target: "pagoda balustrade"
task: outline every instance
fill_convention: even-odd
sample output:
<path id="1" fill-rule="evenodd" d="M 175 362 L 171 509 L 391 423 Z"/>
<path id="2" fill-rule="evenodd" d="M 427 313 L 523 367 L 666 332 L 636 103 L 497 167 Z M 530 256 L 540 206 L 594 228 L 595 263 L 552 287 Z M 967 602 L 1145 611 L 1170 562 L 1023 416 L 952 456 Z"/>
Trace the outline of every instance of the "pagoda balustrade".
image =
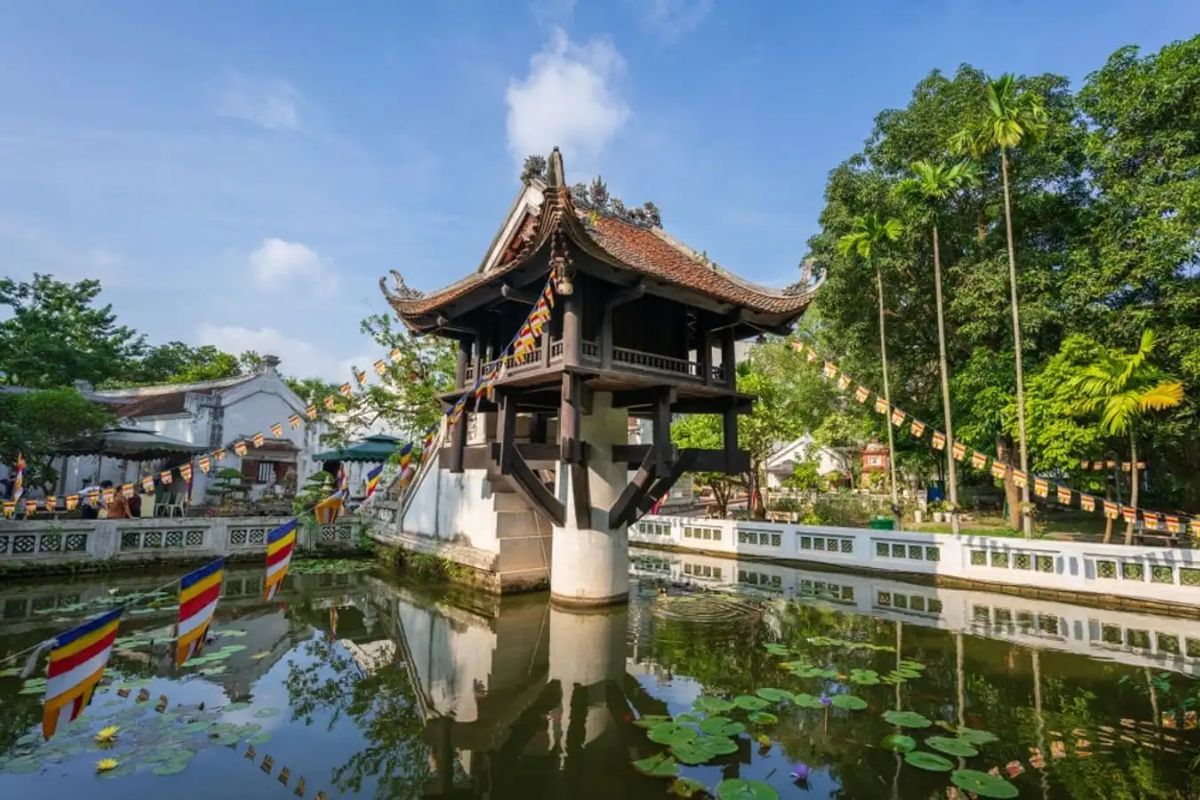
<path id="1" fill-rule="evenodd" d="M 629 348 L 612 346 L 610 363 L 634 371 L 704 382 L 704 365 L 700 362 Z M 508 359 L 504 375 L 514 377 L 548 369 L 563 362 L 564 356 L 564 341 L 560 338 L 549 340 L 548 344 L 536 350 Z M 582 340 L 580 349 L 582 365 L 600 367 L 604 361 L 601 342 Z M 485 376 L 500 366 L 503 359 L 494 359 L 480 363 L 468 363 L 463 371 L 464 384 L 459 388 L 465 388 L 474 383 L 477 367 Z M 711 366 L 711 380 L 719 384 L 724 381 L 724 369 L 720 366 Z"/>

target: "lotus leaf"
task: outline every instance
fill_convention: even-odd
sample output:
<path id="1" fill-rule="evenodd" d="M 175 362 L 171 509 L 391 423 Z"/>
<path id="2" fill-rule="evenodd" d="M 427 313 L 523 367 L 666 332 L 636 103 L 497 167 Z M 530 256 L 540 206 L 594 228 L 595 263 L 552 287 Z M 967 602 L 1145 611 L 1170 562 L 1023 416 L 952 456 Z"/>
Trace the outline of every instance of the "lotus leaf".
<path id="1" fill-rule="evenodd" d="M 964 769 L 954 771 L 950 777 L 951 782 L 959 788 L 985 798 L 1014 798 L 1019 795 L 1016 786 L 1003 778 L 981 771 Z"/>
<path id="2" fill-rule="evenodd" d="M 733 700 L 737 707 L 748 711 L 762 711 L 768 707 L 768 702 L 760 698 L 748 695 L 740 695 Z"/>
<path id="3" fill-rule="evenodd" d="M 706 792 L 706 785 L 691 778 L 679 777 L 671 785 L 668 792 L 681 798 L 691 798 L 699 793 Z"/>
<path id="4" fill-rule="evenodd" d="M 903 755 L 906 763 L 923 770 L 935 772 L 950 772 L 954 766 L 952 762 L 940 755 L 921 751 L 911 751 Z"/>
<path id="5" fill-rule="evenodd" d="M 745 731 L 745 727 L 742 723 L 733 721 L 725 717 L 717 716 L 706 719 L 699 724 L 699 728 L 702 733 L 709 735 L 730 737 L 735 736 Z"/>
<path id="6" fill-rule="evenodd" d="M 740 779 L 725 779 L 715 787 L 718 800 L 778 800 L 779 794 L 773 787 L 763 781 Z"/>
<path id="7" fill-rule="evenodd" d="M 643 774 L 652 777 L 676 777 L 679 771 L 677 762 L 667 754 L 661 753 L 650 757 L 632 762 L 634 768 Z"/>
<path id="8" fill-rule="evenodd" d="M 880 743 L 880 748 L 894 752 L 907 753 L 915 750 L 917 743 L 913 738 L 902 734 L 891 734 L 883 738 Z"/>
<path id="9" fill-rule="evenodd" d="M 866 708 L 868 704 L 865 700 L 853 695 L 840 694 L 832 697 L 831 702 L 834 707 L 847 710 L 861 710 Z"/>
<path id="10" fill-rule="evenodd" d="M 697 737 L 697 733 L 695 729 L 672 722 L 662 722 L 649 729 L 648 734 L 650 740 L 660 744 L 668 745 L 683 744 L 691 741 Z"/>
<path id="11" fill-rule="evenodd" d="M 789 648 L 778 643 L 771 642 L 764 645 L 764 648 L 769 654 L 779 656 L 785 656 L 790 654 L 791 652 Z"/>
<path id="12" fill-rule="evenodd" d="M 698 710 L 707 713 L 719 714 L 731 710 L 735 707 L 733 703 L 724 699 L 706 695 L 698 698 L 694 703 L 694 707 Z"/>
<path id="13" fill-rule="evenodd" d="M 967 758 L 978 755 L 978 750 L 970 743 L 964 739 L 936 736 L 926 738 L 925 744 L 938 751 L 949 755 Z"/>
<path id="14" fill-rule="evenodd" d="M 647 714 L 642 716 L 635 720 L 633 724 L 644 729 L 648 729 L 662 723 L 671 721 L 670 717 L 666 715 Z"/>
<path id="15" fill-rule="evenodd" d="M 928 727 L 933 723 L 929 719 L 915 712 L 890 710 L 883 713 L 882 717 L 891 724 L 907 728 L 923 728 Z"/>
<path id="16" fill-rule="evenodd" d="M 725 755 L 734 753 L 738 751 L 738 745 L 733 739 L 723 736 L 701 736 L 690 744 L 692 746 L 710 753 L 713 755 Z"/>
<path id="17" fill-rule="evenodd" d="M 795 694 L 795 704 L 801 708 L 820 709 L 824 707 L 819 698 L 807 693 Z"/>
<path id="18" fill-rule="evenodd" d="M 716 754 L 703 748 L 698 747 L 691 743 L 678 743 L 671 746 L 670 751 L 671 756 L 677 761 L 684 764 L 693 765 L 697 765 L 702 764 L 714 758 Z"/>
<path id="19" fill-rule="evenodd" d="M 152 770 L 153 774 L 160 776 L 167 776 L 177 774 L 183 771 L 188 765 L 188 760 L 180 759 L 172 760 L 156 766 Z"/>
<path id="20" fill-rule="evenodd" d="M 703 717 L 689 713 L 678 714 L 674 719 L 674 721 L 680 724 L 698 724 L 703 721 Z"/>
<path id="21" fill-rule="evenodd" d="M 880 683 L 880 679 L 877 672 L 872 670 L 853 669 L 849 676 L 849 682 L 859 685 L 876 685 Z"/>
<path id="22" fill-rule="evenodd" d="M 258 709 L 254 714 L 254 716 L 260 718 L 266 718 L 274 716 L 280 713 L 279 708 L 269 707 Z"/>
<path id="23" fill-rule="evenodd" d="M 748 717 L 749 721 L 757 725 L 773 725 L 778 723 L 779 719 L 775 714 L 764 711 L 757 711 L 749 714 Z"/>
<path id="24" fill-rule="evenodd" d="M 974 745 L 978 746 L 999 741 L 999 737 L 988 731 L 966 727 L 961 727 L 957 732 L 958 737 Z"/>
<path id="25" fill-rule="evenodd" d="M 792 701 L 794 697 L 792 693 L 785 690 L 771 687 L 765 687 L 757 690 L 755 695 L 769 702 L 774 703 L 785 701 Z"/>

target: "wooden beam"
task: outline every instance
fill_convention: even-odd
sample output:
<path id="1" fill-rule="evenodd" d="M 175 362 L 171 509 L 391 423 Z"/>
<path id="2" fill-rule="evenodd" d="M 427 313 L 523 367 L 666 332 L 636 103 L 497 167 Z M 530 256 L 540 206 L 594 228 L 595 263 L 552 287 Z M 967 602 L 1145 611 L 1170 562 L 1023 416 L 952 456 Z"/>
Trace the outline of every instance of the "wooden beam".
<path id="1" fill-rule="evenodd" d="M 670 430 L 671 416 L 670 407 L 672 399 L 673 391 L 669 389 L 661 392 L 655 403 L 652 421 L 652 431 L 655 456 L 654 471 L 655 477 L 661 478 L 667 476 L 671 464 L 676 458 L 675 448 L 670 439 Z"/>
<path id="2" fill-rule="evenodd" d="M 589 477 L 590 471 L 585 463 L 572 463 L 569 468 L 574 506 L 574 516 L 576 527 L 580 529 L 590 529 L 592 524 L 591 517 L 591 507 Z"/>
<path id="3" fill-rule="evenodd" d="M 451 426 L 450 437 L 450 448 L 449 471 L 453 473 L 462 473 L 464 469 L 464 453 L 466 442 L 467 415 L 464 411 L 455 424 Z"/>
<path id="4" fill-rule="evenodd" d="M 560 443 L 560 459 L 568 464 L 576 462 L 581 422 L 581 393 L 579 389 L 579 377 L 570 373 L 563 373 L 562 378 L 562 394 L 560 410 L 559 435 Z"/>
<path id="5" fill-rule="evenodd" d="M 700 333 L 700 362 L 704 384 L 710 387 L 713 383 L 712 335 L 702 319 L 701 321 Z"/>
<path id="6" fill-rule="evenodd" d="M 505 299 L 524 304 L 532 305 L 536 302 L 538 295 L 530 292 L 519 289 L 506 282 L 501 284 L 501 296 Z"/>
<path id="7" fill-rule="evenodd" d="M 510 474 L 512 462 L 517 453 L 515 446 L 516 410 L 517 403 L 515 397 L 498 388 L 497 393 L 497 400 L 499 407 L 499 413 L 497 417 L 497 441 L 500 445 L 498 463 L 501 474 Z"/>
<path id="8" fill-rule="evenodd" d="M 687 470 L 702 472 L 721 472 L 729 474 L 739 474 L 748 470 L 749 460 L 748 451 L 739 450 L 730 458 L 724 449 L 683 448 L 678 450 L 675 461 L 684 461 Z M 611 448 L 614 462 L 634 465 L 644 462 L 653 445 L 618 445 Z"/>
<path id="9" fill-rule="evenodd" d="M 638 406 L 654 406 L 664 395 L 664 387 L 647 387 L 649 388 L 613 392 L 612 406 L 616 408 Z M 677 399 L 678 391 L 676 387 L 666 387 L 665 390 L 669 403 L 674 404 Z"/>
<path id="10" fill-rule="evenodd" d="M 535 512 L 542 514 L 554 524 L 560 527 L 565 523 L 565 510 L 562 503 L 549 491 L 518 453 L 514 453 L 510 466 L 510 482 L 515 490 L 520 494 Z"/>
<path id="11" fill-rule="evenodd" d="M 459 345 L 456 356 L 455 379 L 455 386 L 460 389 L 464 388 L 466 367 L 468 363 L 470 343 L 472 341 L 466 337 L 461 337 L 459 341 Z"/>
<path id="12" fill-rule="evenodd" d="M 736 388 L 736 362 L 734 330 L 731 326 L 721 331 L 722 370 L 725 385 L 731 388 Z"/>
<path id="13" fill-rule="evenodd" d="M 638 506 L 638 517 L 629 520 L 631 525 L 638 518 L 651 510 L 669 491 L 683 473 L 694 470 L 695 457 L 700 451 L 692 449 L 681 451 L 678 458 L 673 462 L 669 473 L 665 476 L 658 478 L 650 488 Z"/>
<path id="14" fill-rule="evenodd" d="M 608 523 L 610 529 L 614 529 L 623 524 L 626 516 L 631 514 L 647 491 L 653 478 L 654 468 L 657 459 L 654 446 L 651 446 L 635 475 L 623 490 L 609 510 Z"/>
<path id="15" fill-rule="evenodd" d="M 753 409 L 753 398 L 738 396 L 721 395 L 712 397 L 682 398 L 672 406 L 673 413 L 690 414 L 698 413 L 711 414 L 722 414 L 732 406 L 736 414 L 750 414 Z"/>
<path id="16" fill-rule="evenodd" d="M 567 367 L 575 367 L 581 364 L 581 326 L 578 297 L 579 285 L 577 280 L 575 291 L 562 299 L 563 310 L 562 327 L 563 351 L 563 364 Z"/>
<path id="17" fill-rule="evenodd" d="M 738 444 L 737 411 L 732 401 L 723 413 L 722 421 L 723 423 L 723 442 L 725 453 L 729 456 L 738 450 Z"/>

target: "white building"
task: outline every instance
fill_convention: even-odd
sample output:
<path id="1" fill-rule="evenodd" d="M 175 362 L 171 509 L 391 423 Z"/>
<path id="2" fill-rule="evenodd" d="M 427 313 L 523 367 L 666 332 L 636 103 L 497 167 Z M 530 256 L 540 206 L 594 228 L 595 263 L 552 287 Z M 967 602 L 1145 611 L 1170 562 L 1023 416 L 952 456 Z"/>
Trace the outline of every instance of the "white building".
<path id="1" fill-rule="evenodd" d="M 319 436 L 325 427 L 304 417 L 305 402 L 289 388 L 276 369 L 279 359 L 264 355 L 262 368 L 254 374 L 189 384 L 171 384 L 109 390 L 83 390 L 86 396 L 111 408 L 123 427 L 137 427 L 213 450 L 227 448 L 223 460 L 214 463 L 208 476 L 195 467 L 191 500 L 195 505 L 205 501 L 207 488 L 218 469 L 237 468 L 249 486 L 252 497 L 281 492 L 290 471 L 295 474 L 296 486 L 302 486 L 306 478 L 320 467 L 310 456 L 319 450 Z M 88 484 L 109 480 L 118 485 L 137 481 L 146 474 L 158 474 L 169 462 L 132 462 L 99 456 L 71 456 L 56 465 L 61 473 L 58 494 L 71 494 Z M 244 439 L 250 448 L 244 459 L 233 452 L 232 443 Z M 292 414 L 300 415 L 305 423 L 293 431 L 287 421 Z M 266 437 L 262 448 L 255 448 L 250 440 L 258 432 Z M 270 429 L 274 423 L 282 423 L 282 435 L 276 438 Z"/>
<path id="2" fill-rule="evenodd" d="M 784 480 L 793 474 L 797 464 L 806 461 L 816 461 L 819 476 L 830 473 L 847 474 L 850 469 L 850 460 L 854 455 L 840 452 L 834 449 L 819 447 L 814 444 L 811 436 L 805 435 L 779 447 L 768 459 L 766 465 L 768 489 L 775 490 L 782 488 Z"/>

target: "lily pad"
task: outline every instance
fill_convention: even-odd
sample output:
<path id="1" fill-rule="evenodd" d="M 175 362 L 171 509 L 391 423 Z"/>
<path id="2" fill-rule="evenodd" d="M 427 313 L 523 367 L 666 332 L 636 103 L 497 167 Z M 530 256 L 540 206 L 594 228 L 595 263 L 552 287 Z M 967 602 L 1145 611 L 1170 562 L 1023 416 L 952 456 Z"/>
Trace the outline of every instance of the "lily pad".
<path id="1" fill-rule="evenodd" d="M 903 755 L 906 763 L 923 770 L 935 772 L 949 772 L 954 768 L 954 764 L 943 756 L 922 751 L 911 751 Z"/>
<path id="2" fill-rule="evenodd" d="M 958 729 L 957 733 L 958 737 L 974 745 L 978 746 L 999 741 L 999 737 L 989 731 L 964 727 Z"/>
<path id="3" fill-rule="evenodd" d="M 153 774 L 160 776 L 167 776 L 177 774 L 183 771 L 188 765 L 188 760 L 179 759 L 175 759 L 156 766 L 152 769 Z"/>
<path id="4" fill-rule="evenodd" d="M 683 713 L 674 717 L 674 721 L 680 724 L 698 724 L 702 722 L 704 718 L 700 716 L 689 713 Z"/>
<path id="5" fill-rule="evenodd" d="M 889 710 L 883 713 L 882 717 L 891 724 L 907 728 L 916 728 L 916 729 L 928 727 L 932 724 L 931 720 L 916 712 L 906 711 Z"/>
<path id="6" fill-rule="evenodd" d="M 258 745 L 263 744 L 270 740 L 272 736 L 271 732 L 265 731 L 245 739 L 248 744 Z"/>
<path id="7" fill-rule="evenodd" d="M 685 742 L 672 745 L 670 749 L 670 753 L 678 762 L 689 765 L 697 765 L 702 764 L 714 758 L 716 754 L 703 748 L 695 746 L 694 744 Z"/>
<path id="8" fill-rule="evenodd" d="M 777 703 L 785 701 L 793 701 L 794 695 L 790 692 L 782 689 L 771 687 L 764 687 L 756 690 L 755 694 L 759 697 L 771 703 Z"/>
<path id="9" fill-rule="evenodd" d="M 698 736 L 695 729 L 672 722 L 663 722 L 649 729 L 648 734 L 651 741 L 661 744 L 668 745 L 684 744 L 690 742 Z"/>
<path id="10" fill-rule="evenodd" d="M 273 707 L 266 707 L 258 710 L 254 713 L 254 716 L 260 718 L 266 718 L 275 716 L 280 713 L 280 709 Z"/>
<path id="11" fill-rule="evenodd" d="M 762 781 L 741 779 L 725 779 L 715 787 L 718 800 L 778 800 L 779 796 L 778 792 L 769 784 Z"/>
<path id="12" fill-rule="evenodd" d="M 771 642 L 765 644 L 764 648 L 769 654 L 779 656 L 786 656 L 792 654 L 789 648 L 778 643 Z"/>
<path id="13" fill-rule="evenodd" d="M 694 706 L 696 709 L 705 713 L 718 714 L 731 710 L 735 707 L 733 703 L 724 699 L 705 695 L 696 699 Z"/>
<path id="14" fill-rule="evenodd" d="M 775 714 L 764 711 L 757 711 L 749 714 L 748 717 L 749 721 L 757 725 L 773 725 L 778 723 L 779 719 Z"/>
<path id="15" fill-rule="evenodd" d="M 733 721 L 725 717 L 717 716 L 706 719 L 699 724 L 699 728 L 701 732 L 708 735 L 730 737 L 735 736 L 745 731 L 745 727 L 742 723 Z"/>
<path id="16" fill-rule="evenodd" d="M 27 756 L 10 759 L 0 763 L 0 768 L 5 772 L 16 774 L 28 774 L 42 770 L 42 764 L 40 760 Z"/>
<path id="17" fill-rule="evenodd" d="M 250 707 L 250 703 L 246 702 L 234 702 L 224 707 L 224 712 L 230 712 L 243 710 Z"/>
<path id="18" fill-rule="evenodd" d="M 1003 778 L 980 771 L 979 770 L 955 770 L 950 777 L 951 782 L 959 788 L 985 798 L 1015 798 L 1019 794 L 1016 786 Z"/>
<path id="19" fill-rule="evenodd" d="M 678 797 L 687 798 L 691 798 L 702 792 L 706 792 L 707 788 L 705 784 L 690 778 L 683 777 L 679 777 L 670 786 L 668 792 Z"/>
<path id="20" fill-rule="evenodd" d="M 649 729 L 659 724 L 672 721 L 670 717 L 666 715 L 647 714 L 642 716 L 635 720 L 633 724 L 644 729 Z"/>
<path id="21" fill-rule="evenodd" d="M 934 736 L 925 740 L 926 745 L 938 751 L 949 755 L 967 758 L 978 755 L 978 750 L 968 741 L 958 738 Z"/>
<path id="22" fill-rule="evenodd" d="M 883 749 L 888 750 L 893 752 L 906 753 L 912 752 L 916 748 L 917 744 L 916 740 L 911 737 L 901 734 L 891 734 L 882 739 L 879 746 Z"/>
<path id="23" fill-rule="evenodd" d="M 897 665 L 898 669 L 903 670 L 917 671 L 918 672 L 923 670 L 927 667 L 923 663 L 910 660 L 901 660 Z"/>
<path id="24" fill-rule="evenodd" d="M 213 727 L 215 723 L 205 720 L 198 721 L 192 722 L 182 727 L 182 732 L 190 734 L 192 733 L 207 732 Z"/>
<path id="25" fill-rule="evenodd" d="M 738 752 L 738 745 L 733 739 L 723 736 L 702 736 L 691 743 L 691 746 L 706 751 L 713 755 L 726 755 Z"/>
<path id="26" fill-rule="evenodd" d="M 740 695 L 733 700 L 737 707 L 748 711 L 762 711 L 768 707 L 768 702 L 760 698 L 748 695 Z"/>
<path id="27" fill-rule="evenodd" d="M 836 708 L 848 710 L 861 710 L 867 708 L 867 702 L 861 698 L 853 695 L 843 694 L 839 694 L 832 697 L 831 704 Z"/>
<path id="28" fill-rule="evenodd" d="M 641 773 L 650 777 L 676 777 L 679 771 L 678 764 L 675 759 L 666 754 L 658 754 L 641 760 L 633 761 L 632 765 Z"/>
<path id="29" fill-rule="evenodd" d="M 795 695 L 795 704 L 801 708 L 816 709 L 820 709 L 824 707 L 819 698 L 807 693 L 800 693 Z"/>
<path id="30" fill-rule="evenodd" d="M 878 673 L 872 670 L 853 669 L 850 674 L 848 680 L 857 685 L 876 685 L 880 683 L 880 679 Z"/>

